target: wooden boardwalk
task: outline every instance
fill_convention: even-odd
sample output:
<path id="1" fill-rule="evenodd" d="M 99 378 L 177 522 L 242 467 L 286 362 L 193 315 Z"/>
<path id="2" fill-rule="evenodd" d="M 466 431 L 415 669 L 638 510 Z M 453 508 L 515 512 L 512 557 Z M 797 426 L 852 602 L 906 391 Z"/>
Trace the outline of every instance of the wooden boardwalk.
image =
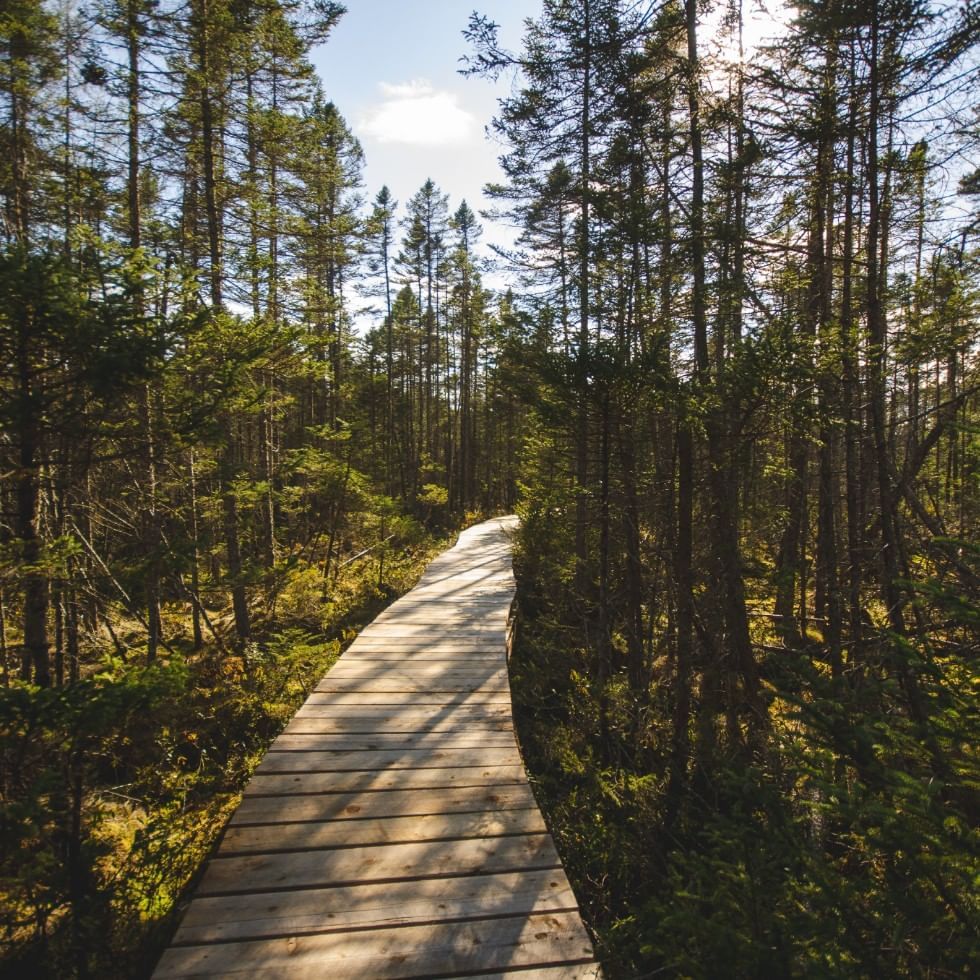
<path id="1" fill-rule="evenodd" d="M 468 977 L 525 980 L 583 980 L 600 975 L 575 899 L 526 780 L 513 729 L 506 659 L 506 629 L 514 588 L 507 531 L 515 519 L 503 517 L 463 531 L 456 546 L 433 561 L 417 586 L 369 625 L 325 677 L 261 762 L 154 976 L 158 980 L 189 977 L 314 978 L 337 980 Z"/>

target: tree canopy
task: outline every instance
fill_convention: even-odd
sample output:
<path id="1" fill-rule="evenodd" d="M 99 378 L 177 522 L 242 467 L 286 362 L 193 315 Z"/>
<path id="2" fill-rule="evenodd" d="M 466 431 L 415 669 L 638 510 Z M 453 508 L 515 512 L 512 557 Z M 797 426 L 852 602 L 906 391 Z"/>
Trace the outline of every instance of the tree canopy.
<path id="1" fill-rule="evenodd" d="M 504 147 L 490 210 L 443 193 L 435 173 L 405 203 L 363 182 L 364 148 L 310 62 L 345 13 L 341 4 L 307 0 L 129 0 L 10 3 L 0 17 L 0 970 L 40 978 L 145 974 L 172 926 L 175 904 L 224 822 L 251 767 L 356 629 L 402 590 L 449 534 L 480 516 L 517 510 L 518 639 L 510 668 L 522 748 L 609 976 L 964 976 L 977 972 L 977 676 L 980 485 L 977 7 L 910 0 L 803 2 L 774 11 L 774 39 L 750 47 L 744 0 L 544 0 L 516 50 L 506 50 L 490 17 L 475 12 L 460 42 L 464 75 L 510 80 L 490 129 Z M 505 218 L 517 231 L 490 274 L 480 224 Z"/>

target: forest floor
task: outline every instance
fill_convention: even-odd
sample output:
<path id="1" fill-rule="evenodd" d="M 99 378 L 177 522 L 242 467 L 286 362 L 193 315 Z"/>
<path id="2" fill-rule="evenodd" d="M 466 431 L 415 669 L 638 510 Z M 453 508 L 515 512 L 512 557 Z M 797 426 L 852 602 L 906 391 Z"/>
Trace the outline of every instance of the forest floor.
<path id="1" fill-rule="evenodd" d="M 273 586 L 253 589 L 253 639 L 241 656 L 231 651 L 231 611 L 218 589 L 206 597 L 209 621 L 202 648 L 194 651 L 186 606 L 164 606 L 163 623 L 167 646 L 148 667 L 140 622 L 115 608 L 81 650 L 80 681 L 63 687 L 32 689 L 15 684 L 0 690 L 3 783 L 0 794 L 0 975 L 34 980 L 97 977 L 109 980 L 147 976 L 173 931 L 185 895 L 199 873 L 264 752 L 360 628 L 415 583 L 432 556 L 450 546 L 456 533 L 420 534 L 385 553 L 384 584 L 380 588 L 377 552 L 344 566 L 328 586 L 314 561 L 282 569 Z"/>

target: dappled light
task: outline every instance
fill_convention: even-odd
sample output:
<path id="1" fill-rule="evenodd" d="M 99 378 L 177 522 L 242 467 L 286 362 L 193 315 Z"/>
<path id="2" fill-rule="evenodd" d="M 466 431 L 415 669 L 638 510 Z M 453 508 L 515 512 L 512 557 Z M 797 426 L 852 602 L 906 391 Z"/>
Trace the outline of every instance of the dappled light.
<path id="1" fill-rule="evenodd" d="M 487 0 L 481 5 L 371 0 L 5 0 L 0 11 L 0 975 L 33 980 L 145 980 L 184 976 L 377 980 L 575 980 L 966 977 L 979 975 L 980 677 L 980 20 L 974 0 Z"/>

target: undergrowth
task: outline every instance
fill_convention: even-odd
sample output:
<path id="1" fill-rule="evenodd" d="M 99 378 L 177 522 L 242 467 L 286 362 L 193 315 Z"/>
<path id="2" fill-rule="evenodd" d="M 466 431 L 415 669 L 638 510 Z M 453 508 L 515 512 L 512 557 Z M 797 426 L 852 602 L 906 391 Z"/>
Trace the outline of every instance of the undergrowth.
<path id="1" fill-rule="evenodd" d="M 632 694 L 622 672 L 600 686 L 580 604 L 574 603 L 561 532 L 537 527 L 532 517 L 524 523 L 517 562 L 519 626 L 511 670 L 519 737 L 535 790 L 591 929 L 608 980 L 632 978 L 909 977 L 948 978 L 980 975 L 977 805 L 980 716 L 977 705 L 977 603 L 935 580 L 910 590 L 924 617 L 942 621 L 942 654 L 922 640 L 910 645 L 883 634 L 864 668 L 838 679 L 808 653 L 773 653 L 763 660 L 770 719 L 763 752 L 749 758 L 716 732 L 713 752 L 706 751 L 692 720 L 692 756 L 678 813 L 668 817 L 672 665 L 667 655 L 652 663 L 652 682 L 644 697 Z M 916 723 L 900 707 L 898 676 L 914 670 L 930 707 L 926 725 Z M 949 769 L 937 773 L 937 750 Z"/>
<path id="2" fill-rule="evenodd" d="M 383 587 L 379 587 L 375 561 L 355 562 L 335 576 L 326 595 L 322 575 L 306 564 L 294 562 L 280 570 L 264 610 L 257 610 L 255 638 L 240 657 L 216 642 L 194 653 L 186 636 L 188 624 L 169 619 L 172 653 L 147 667 L 134 640 L 124 660 L 116 652 L 88 659 L 84 679 L 60 688 L 42 689 L 16 682 L 0 693 L 0 975 L 35 980 L 96 977 L 111 980 L 148 975 L 174 927 L 178 903 L 195 879 L 263 753 L 355 633 L 397 595 L 411 588 L 429 558 L 448 543 L 417 531 L 387 554 Z"/>

